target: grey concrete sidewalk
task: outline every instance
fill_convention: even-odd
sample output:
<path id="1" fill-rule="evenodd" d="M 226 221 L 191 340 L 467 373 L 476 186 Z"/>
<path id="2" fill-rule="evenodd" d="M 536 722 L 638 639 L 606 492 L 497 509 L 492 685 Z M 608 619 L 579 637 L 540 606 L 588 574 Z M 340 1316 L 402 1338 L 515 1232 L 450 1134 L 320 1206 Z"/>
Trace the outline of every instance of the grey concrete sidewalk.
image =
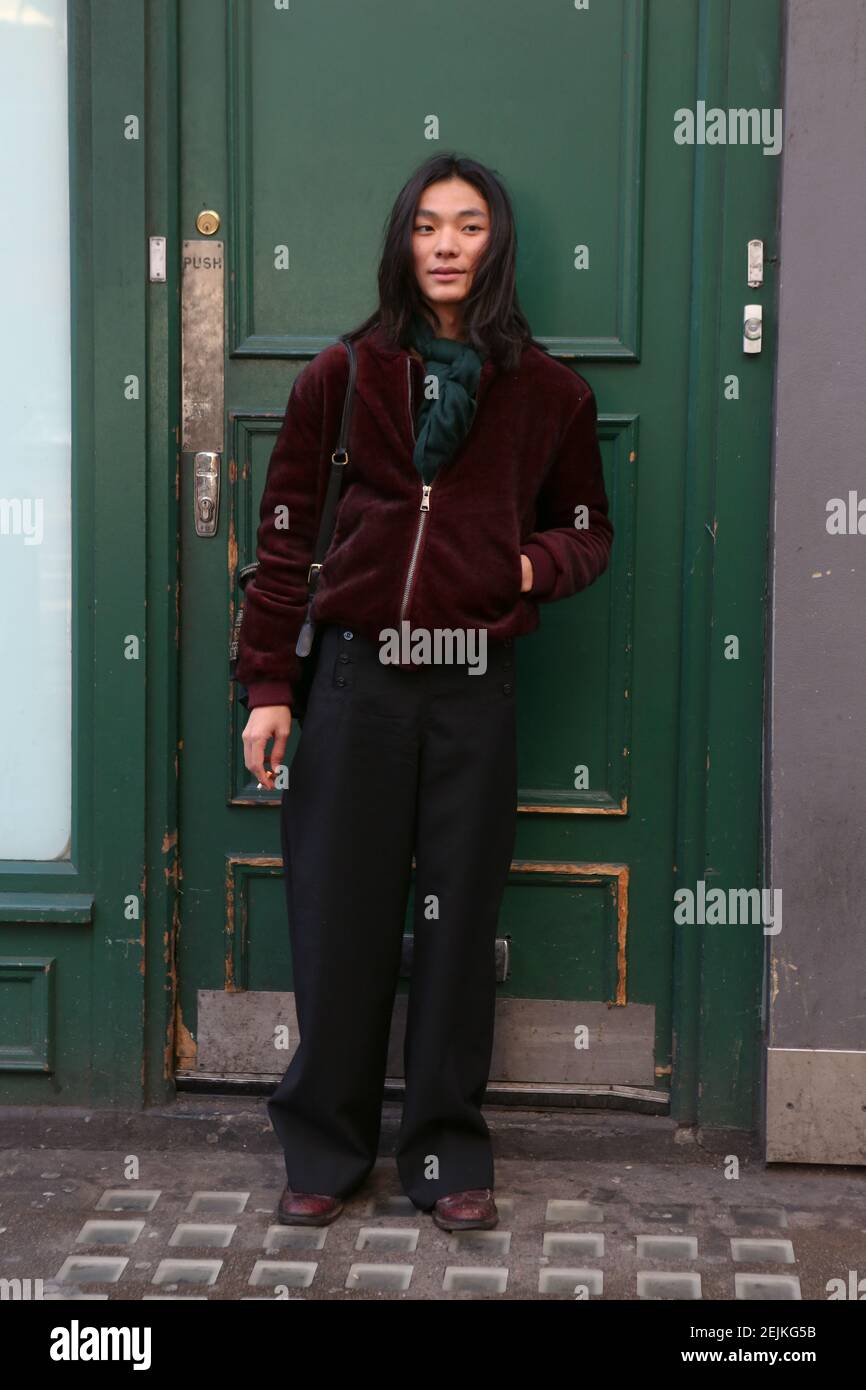
<path id="1" fill-rule="evenodd" d="M 130 1300 L 161 1298 L 350 1300 L 589 1299 L 828 1300 L 828 1281 L 840 1280 L 849 1293 L 866 1274 L 866 1168 L 765 1167 L 751 1136 L 678 1130 L 668 1118 L 606 1111 L 519 1111 L 501 1106 L 485 1109 L 495 1142 L 500 1225 L 492 1232 L 445 1233 L 402 1195 L 392 1156 L 400 1106 L 386 1102 L 380 1158 L 371 1177 L 332 1226 L 316 1229 L 278 1226 L 274 1213 L 285 1170 L 261 1100 L 184 1099 L 171 1107 L 139 1113 L 8 1109 L 0 1112 L 0 1279 L 43 1280 L 44 1297 Z M 727 1178 L 732 1156 L 739 1161 L 739 1177 Z"/>

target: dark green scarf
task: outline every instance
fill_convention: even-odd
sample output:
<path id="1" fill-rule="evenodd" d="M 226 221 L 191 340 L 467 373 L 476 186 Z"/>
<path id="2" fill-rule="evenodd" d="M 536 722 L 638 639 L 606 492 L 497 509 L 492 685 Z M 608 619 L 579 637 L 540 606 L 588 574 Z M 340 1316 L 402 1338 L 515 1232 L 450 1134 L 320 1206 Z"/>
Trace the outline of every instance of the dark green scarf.
<path id="1" fill-rule="evenodd" d="M 438 382 L 438 398 L 429 400 L 426 389 L 418 406 L 416 430 L 417 437 L 412 460 L 425 483 L 431 483 L 441 465 L 451 457 L 467 434 L 475 413 L 477 388 L 483 359 L 469 344 L 451 339 L 434 337 L 432 330 L 424 315 L 414 312 L 411 326 L 411 345 L 423 356 L 426 376 L 435 376 Z"/>

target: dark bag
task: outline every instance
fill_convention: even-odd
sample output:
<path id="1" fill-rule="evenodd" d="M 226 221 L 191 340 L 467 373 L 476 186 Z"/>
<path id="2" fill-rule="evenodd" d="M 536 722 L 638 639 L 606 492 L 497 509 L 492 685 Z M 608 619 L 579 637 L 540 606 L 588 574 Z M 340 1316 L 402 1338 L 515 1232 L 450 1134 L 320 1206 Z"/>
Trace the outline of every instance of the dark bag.
<path id="1" fill-rule="evenodd" d="M 333 535 L 339 498 L 346 466 L 349 461 L 348 447 L 357 365 L 354 349 L 348 338 L 340 337 L 349 359 L 349 372 L 337 444 L 331 458 L 331 469 L 319 528 L 308 573 L 307 604 L 303 622 L 296 642 L 295 651 L 303 659 L 301 679 L 295 685 L 292 709 L 293 722 L 301 723 L 305 715 L 320 645 L 321 628 L 317 631 L 312 614 L 314 599 L 320 570 Z M 241 595 L 232 631 L 229 652 L 230 679 L 236 683 L 239 701 L 248 709 L 248 690 L 238 679 L 236 673 L 246 585 L 259 569 L 259 560 L 241 566 L 236 575 Z"/>

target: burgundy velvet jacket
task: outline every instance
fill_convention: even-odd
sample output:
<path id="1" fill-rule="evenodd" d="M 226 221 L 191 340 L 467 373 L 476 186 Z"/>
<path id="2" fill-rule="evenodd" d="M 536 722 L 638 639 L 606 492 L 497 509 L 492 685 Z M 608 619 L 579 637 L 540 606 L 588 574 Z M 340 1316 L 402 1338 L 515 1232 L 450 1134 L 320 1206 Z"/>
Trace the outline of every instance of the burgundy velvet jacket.
<path id="1" fill-rule="evenodd" d="M 357 382 L 347 464 L 332 542 L 320 570 L 313 617 L 319 622 L 339 622 L 378 642 L 381 630 L 409 622 L 411 628 L 485 628 L 491 641 L 528 633 L 539 626 L 538 603 L 564 599 L 594 582 L 607 566 L 613 537 L 596 430 L 596 402 L 584 378 L 534 345 L 524 347 L 519 370 L 507 374 L 485 359 L 477 388 L 477 409 L 468 433 L 453 458 L 442 465 L 427 493 L 412 460 L 416 409 L 424 388 L 424 363 L 388 341 L 378 327 L 354 342 L 357 356 Z M 303 661 L 293 650 L 306 608 L 307 577 L 338 431 L 348 374 L 346 349 L 338 342 L 321 351 L 296 378 L 268 467 L 257 536 L 258 571 L 246 588 L 236 673 L 249 692 L 248 707 L 291 704 Z M 533 562 L 533 588 L 522 594 L 521 552 Z"/>

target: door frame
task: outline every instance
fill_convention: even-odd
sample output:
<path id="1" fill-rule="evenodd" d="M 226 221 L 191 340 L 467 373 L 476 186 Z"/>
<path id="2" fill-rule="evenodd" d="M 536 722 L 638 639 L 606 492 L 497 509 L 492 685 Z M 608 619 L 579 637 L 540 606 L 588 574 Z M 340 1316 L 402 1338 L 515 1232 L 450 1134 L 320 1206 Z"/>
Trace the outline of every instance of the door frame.
<path id="1" fill-rule="evenodd" d="M 689 387 L 683 555 L 676 888 L 694 888 L 700 879 L 719 887 L 764 887 L 764 778 L 765 680 L 768 667 L 768 571 L 778 287 L 778 155 L 758 160 L 761 178 L 751 177 L 748 199 L 740 196 L 735 177 L 739 150 L 703 144 L 695 152 Z M 765 1041 L 761 1005 L 768 941 L 756 928 L 675 926 L 674 931 L 672 1112 L 682 1124 L 754 1130 L 758 1124 Z M 697 89 L 711 107 L 750 106 L 757 91 L 767 107 L 778 107 L 781 93 L 782 6 L 699 0 Z M 764 338 L 761 356 L 744 359 L 741 348 L 743 305 L 757 300 L 764 305 Z M 740 409 L 723 398 L 723 381 L 746 360 L 757 410 Z M 762 289 L 747 289 L 747 242 L 761 237 L 766 252 Z M 760 431 L 762 469 L 749 468 L 747 441 L 754 441 L 756 415 Z M 723 654 L 726 634 L 738 635 L 742 660 L 732 663 Z"/>
<path id="2" fill-rule="evenodd" d="M 714 875 L 737 886 L 763 886 L 761 806 L 773 373 L 775 361 L 778 158 L 762 160 L 759 190 L 750 174 L 750 199 L 736 198 L 736 160 L 723 145 L 695 149 L 690 320 L 691 328 L 683 555 L 677 851 L 672 890 Z M 150 1104 L 172 1097 L 175 1052 L 190 1049 L 176 1020 L 175 946 L 181 919 L 181 871 L 177 837 L 181 733 L 178 721 L 180 411 L 179 388 L 179 250 L 182 236 L 194 234 L 179 226 L 179 0 L 127 0 L 123 29 L 136 13 L 146 45 L 148 233 L 167 236 L 167 282 L 147 287 L 147 561 L 148 661 L 146 734 L 153 756 L 148 759 L 146 993 L 141 1100 Z M 761 992 L 766 943 L 756 932 L 735 943 L 712 928 L 674 928 L 671 1114 L 682 1124 L 755 1129 L 763 1048 Z M 711 106 L 739 105 L 742 88 L 776 107 L 780 82 L 781 4 L 754 7 L 748 0 L 699 0 L 696 90 Z M 725 410 L 720 381 L 730 371 L 740 372 L 743 296 L 764 302 L 764 353 L 748 361 L 751 396 L 759 402 L 764 468 L 737 467 L 745 439 L 754 439 L 755 410 Z M 746 241 L 762 236 L 767 260 L 763 290 L 745 291 Z M 101 30 L 118 29 L 105 0 L 73 0 L 77 7 L 90 9 Z M 743 663 L 726 662 L 717 636 L 737 632 Z"/>
<path id="3" fill-rule="evenodd" d="M 148 644 L 169 628 L 161 595 L 156 605 L 148 588 L 148 547 L 160 529 L 148 515 L 155 461 L 145 455 L 161 414 L 168 420 L 172 400 L 149 386 L 166 379 L 167 322 L 161 334 L 152 286 L 146 284 L 146 184 L 166 149 L 150 139 L 147 117 L 166 97 L 146 75 L 147 1 L 66 0 L 71 357 L 71 835 L 66 855 L 51 861 L 3 861 L 0 874 L 3 983 L 16 989 L 19 1013 L 0 1046 L 0 1099 L 6 1104 L 140 1106 L 144 1093 L 143 1022 L 162 1055 L 165 1019 L 147 1015 L 155 980 L 165 980 L 161 947 L 146 930 L 147 874 L 160 830 L 156 818 L 176 824 L 169 793 L 155 809 L 146 805 L 147 739 L 167 750 L 174 719 L 170 673 L 148 661 Z M 153 725 L 153 708 L 166 696 L 164 727 Z M 158 891 L 149 899 L 159 918 L 164 910 Z"/>

